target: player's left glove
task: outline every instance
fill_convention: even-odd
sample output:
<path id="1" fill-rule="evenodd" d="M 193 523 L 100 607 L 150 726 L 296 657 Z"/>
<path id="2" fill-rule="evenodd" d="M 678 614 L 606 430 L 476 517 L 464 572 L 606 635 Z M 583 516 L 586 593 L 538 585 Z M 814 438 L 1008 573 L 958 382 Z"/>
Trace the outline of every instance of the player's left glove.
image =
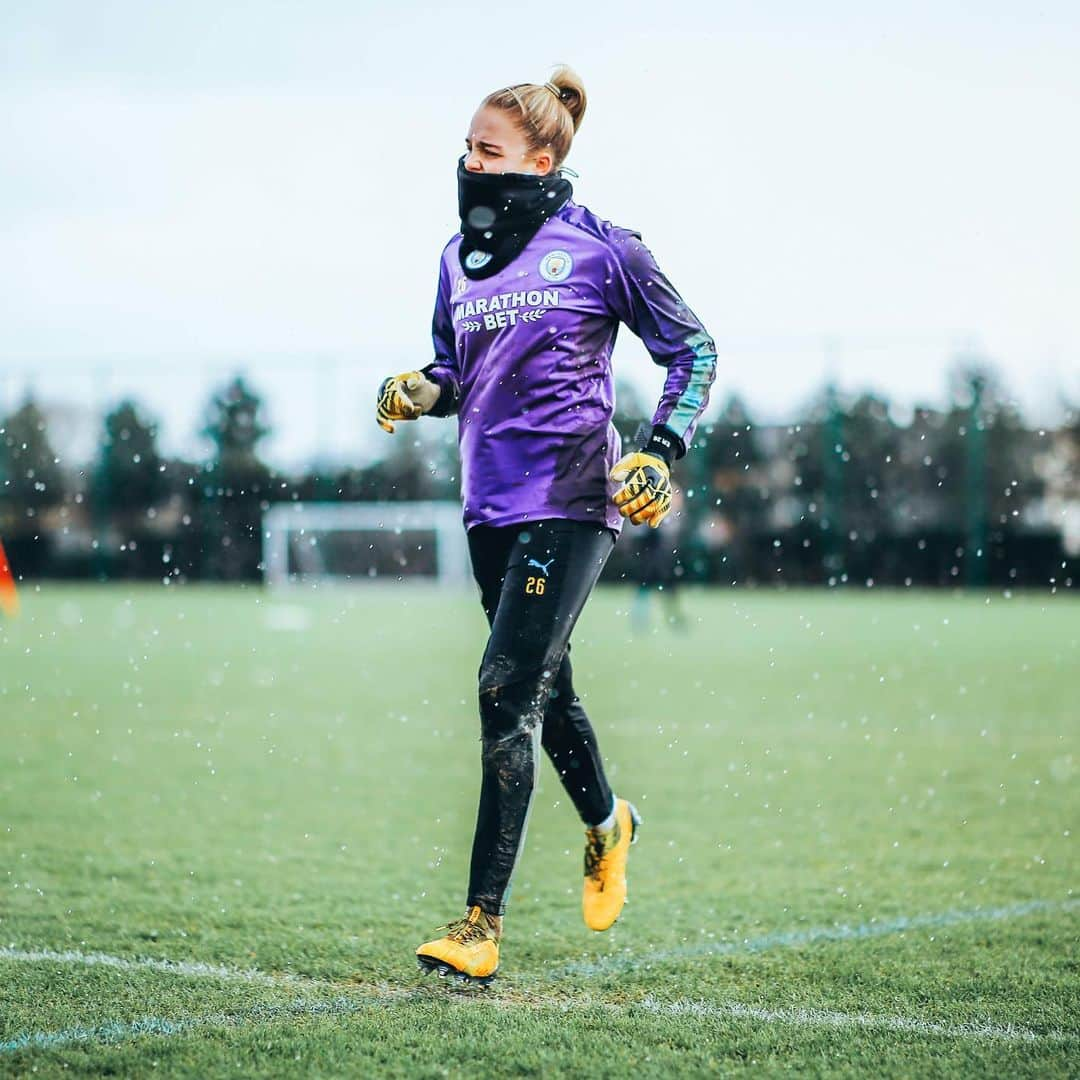
<path id="1" fill-rule="evenodd" d="M 662 457 L 642 451 L 626 454 L 616 464 L 609 475 L 611 480 L 622 485 L 613 495 L 613 500 L 621 515 L 635 525 L 647 522 L 653 528 L 658 527 L 671 508 L 672 488 L 668 464 Z"/>

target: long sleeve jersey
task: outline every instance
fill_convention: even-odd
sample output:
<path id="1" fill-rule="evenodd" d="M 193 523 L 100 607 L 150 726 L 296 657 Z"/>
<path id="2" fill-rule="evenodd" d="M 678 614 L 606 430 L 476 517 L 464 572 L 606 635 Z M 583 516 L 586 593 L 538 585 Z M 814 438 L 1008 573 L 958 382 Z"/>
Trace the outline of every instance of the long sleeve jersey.
<path id="1" fill-rule="evenodd" d="M 621 454 L 620 438 L 613 425 L 614 387 L 611 356 L 620 322 L 641 338 L 654 361 L 667 370 L 663 392 L 652 421 L 673 433 L 677 457 L 686 452 L 716 373 L 716 349 L 710 336 L 661 271 L 638 233 L 610 224 L 571 200 L 544 224 L 512 263 L 484 280 L 472 280 L 461 271 L 458 233 L 443 250 L 432 330 L 436 360 L 423 370 L 442 391 L 433 415 L 458 415 L 464 525 L 507 525 L 548 518 L 601 522 L 618 532 L 623 520 L 610 498 L 617 486 L 607 476 Z"/>

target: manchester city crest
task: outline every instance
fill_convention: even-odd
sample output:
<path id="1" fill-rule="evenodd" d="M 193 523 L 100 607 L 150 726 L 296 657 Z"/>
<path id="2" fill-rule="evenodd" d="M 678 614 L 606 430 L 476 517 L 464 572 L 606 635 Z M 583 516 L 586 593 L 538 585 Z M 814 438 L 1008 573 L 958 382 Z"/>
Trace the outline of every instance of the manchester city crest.
<path id="1" fill-rule="evenodd" d="M 484 267 L 491 259 L 493 254 L 477 250 L 473 250 L 465 257 L 465 264 L 466 268 L 475 270 Z"/>
<path id="2" fill-rule="evenodd" d="M 573 261 L 571 255 L 564 250 L 558 249 L 546 254 L 541 260 L 539 266 L 539 272 L 542 278 L 548 282 L 557 283 L 565 281 L 571 274 L 573 267 Z"/>

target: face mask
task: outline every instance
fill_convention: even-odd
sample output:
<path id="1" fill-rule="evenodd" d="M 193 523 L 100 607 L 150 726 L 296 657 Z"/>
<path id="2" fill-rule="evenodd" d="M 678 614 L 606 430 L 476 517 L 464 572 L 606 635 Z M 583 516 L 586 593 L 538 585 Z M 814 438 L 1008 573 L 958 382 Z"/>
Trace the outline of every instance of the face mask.
<path id="1" fill-rule="evenodd" d="M 477 280 L 489 277 L 506 267 L 524 248 L 543 224 L 563 207 L 572 195 L 572 184 L 557 172 L 543 176 L 518 173 L 491 174 L 470 172 L 464 167 L 465 155 L 458 162 L 458 197 L 463 241 L 459 249 L 459 258 L 466 277 Z"/>

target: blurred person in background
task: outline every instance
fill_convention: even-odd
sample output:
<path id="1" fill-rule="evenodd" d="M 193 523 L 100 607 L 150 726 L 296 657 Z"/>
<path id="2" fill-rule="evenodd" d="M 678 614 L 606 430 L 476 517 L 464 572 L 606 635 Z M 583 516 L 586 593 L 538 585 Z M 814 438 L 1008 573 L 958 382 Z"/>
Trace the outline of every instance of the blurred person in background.
<path id="1" fill-rule="evenodd" d="M 665 620 L 672 629 L 679 632 L 687 632 L 688 625 L 679 597 L 679 587 L 683 574 L 678 547 L 683 528 L 678 493 L 674 494 L 673 506 L 676 512 L 672 514 L 663 530 L 645 530 L 636 537 L 634 548 L 634 563 L 637 579 L 637 587 L 631 611 L 631 625 L 635 634 L 646 634 L 649 629 L 653 593 L 658 595 Z"/>

